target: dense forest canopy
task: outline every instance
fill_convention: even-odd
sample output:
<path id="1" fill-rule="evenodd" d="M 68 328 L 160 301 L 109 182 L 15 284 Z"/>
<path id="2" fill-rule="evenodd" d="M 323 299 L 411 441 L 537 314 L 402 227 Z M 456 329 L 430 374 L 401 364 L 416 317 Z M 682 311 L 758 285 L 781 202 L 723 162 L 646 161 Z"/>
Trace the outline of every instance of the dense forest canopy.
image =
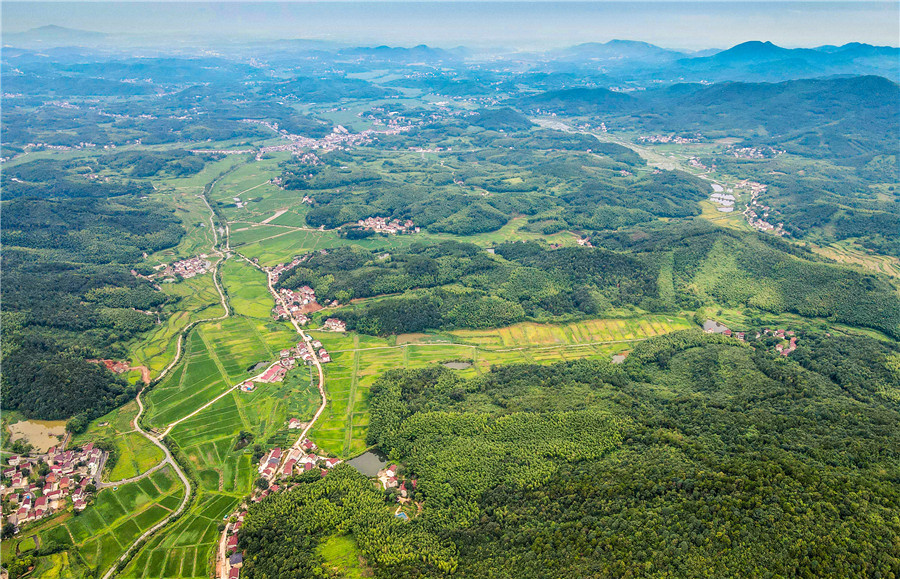
<path id="1" fill-rule="evenodd" d="M 404 465 L 404 476 L 418 481 L 412 496 L 426 507 L 402 532 L 424 537 L 416 555 L 422 565 L 413 573 L 407 562 L 380 551 L 403 540 L 385 538 L 374 545 L 365 524 L 334 528 L 331 503 L 346 511 L 345 520 L 364 520 L 396 537 L 376 507 L 358 507 L 333 492 L 332 475 L 251 508 L 246 542 L 249 577 L 272 576 L 276 564 L 317 565 L 316 544 L 334 533 L 352 532 L 374 564 L 376 576 L 444 576 L 442 565 L 453 566 L 457 577 L 655 576 L 663 572 L 674 576 L 741 575 L 754 568 L 782 576 L 888 576 L 900 569 L 897 468 L 898 425 L 896 346 L 863 338 L 833 338 L 805 333 L 795 361 L 726 338 L 688 331 L 639 343 L 624 365 L 582 361 L 543 366 L 503 366 L 477 379 L 462 380 L 446 369 L 388 372 L 373 389 L 370 440 Z M 328 496 L 316 511 L 310 510 L 312 496 Z M 297 520 L 286 529 L 273 521 Z M 297 570 L 297 576 L 313 576 L 310 570 Z"/>
<path id="2" fill-rule="evenodd" d="M 4 409 L 21 411 L 27 416 L 46 419 L 64 419 L 81 413 L 93 418 L 117 407 L 133 396 L 133 389 L 102 366 L 84 361 L 87 357 L 118 357 L 124 355 L 123 342 L 156 326 L 157 318 L 146 313 L 169 301 L 166 296 L 130 273 L 131 266 L 142 261 L 143 252 L 153 252 L 177 244 L 184 231 L 178 218 L 165 206 L 129 195 L 106 199 L 40 199 L 21 197 L 4 202 L 2 239 L 3 297 Z"/>

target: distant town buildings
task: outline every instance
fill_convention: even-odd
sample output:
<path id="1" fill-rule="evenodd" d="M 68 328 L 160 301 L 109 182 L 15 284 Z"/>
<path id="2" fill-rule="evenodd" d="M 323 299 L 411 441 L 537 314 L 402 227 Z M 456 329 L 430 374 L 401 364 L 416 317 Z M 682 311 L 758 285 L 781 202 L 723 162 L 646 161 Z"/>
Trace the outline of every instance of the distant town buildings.
<path id="1" fill-rule="evenodd" d="M 672 134 L 668 135 L 647 135 L 638 137 L 638 141 L 642 143 L 653 144 L 683 144 L 696 143 L 700 142 L 701 138 L 699 134 L 692 137 L 685 137 Z"/>

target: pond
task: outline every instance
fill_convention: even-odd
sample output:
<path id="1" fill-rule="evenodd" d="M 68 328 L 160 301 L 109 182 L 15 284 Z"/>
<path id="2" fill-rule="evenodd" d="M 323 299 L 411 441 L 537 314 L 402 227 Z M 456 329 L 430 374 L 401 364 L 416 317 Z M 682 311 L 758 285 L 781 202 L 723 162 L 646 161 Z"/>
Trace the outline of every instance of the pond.
<path id="1" fill-rule="evenodd" d="M 468 362 L 462 362 L 457 361 L 453 362 L 447 362 L 442 364 L 444 367 L 455 370 L 460 370 L 469 368 L 473 365 Z"/>
<path id="2" fill-rule="evenodd" d="M 28 420 L 26 421 L 20 421 L 14 424 L 9 425 L 12 440 L 23 439 L 34 447 L 35 451 L 41 452 L 45 452 L 51 447 L 57 445 L 65 434 L 65 421 L 56 421 Z"/>
<path id="3" fill-rule="evenodd" d="M 367 451 L 367 452 L 348 461 L 347 464 L 354 467 L 363 474 L 369 477 L 375 477 L 379 471 L 383 469 L 387 464 L 384 456 L 380 453 L 373 451 Z"/>

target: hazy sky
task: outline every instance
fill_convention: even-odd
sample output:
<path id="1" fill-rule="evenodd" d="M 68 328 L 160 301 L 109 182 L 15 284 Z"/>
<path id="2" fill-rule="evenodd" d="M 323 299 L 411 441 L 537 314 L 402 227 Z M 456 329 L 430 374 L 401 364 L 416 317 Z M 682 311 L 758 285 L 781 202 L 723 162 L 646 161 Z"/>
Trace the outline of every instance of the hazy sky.
<path id="1" fill-rule="evenodd" d="M 896 2 L 675 2 L 450 2 L 237 2 L 209 3 L 163 2 L 14 2 L 2 0 L 2 30 L 5 34 L 50 24 L 104 32 L 157 36 L 166 34 L 238 39 L 263 38 L 316 39 L 367 44 L 413 45 L 421 43 L 445 47 L 460 45 L 523 48 L 541 48 L 615 39 L 641 40 L 667 47 L 695 49 L 726 47 L 748 40 L 768 40 L 787 47 L 860 42 L 896 46 L 900 43 L 900 4 Z"/>

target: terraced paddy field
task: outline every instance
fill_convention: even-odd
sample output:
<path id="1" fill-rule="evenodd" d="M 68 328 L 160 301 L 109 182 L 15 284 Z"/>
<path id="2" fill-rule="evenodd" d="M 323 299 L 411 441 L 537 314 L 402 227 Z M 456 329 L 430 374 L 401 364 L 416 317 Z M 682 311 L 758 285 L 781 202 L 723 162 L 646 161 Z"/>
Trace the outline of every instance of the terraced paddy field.
<path id="1" fill-rule="evenodd" d="M 650 337 L 691 327 L 691 322 L 683 316 L 669 315 L 649 315 L 636 318 L 580 321 L 567 324 L 548 324 L 524 323 L 504 328 L 484 330 L 462 330 L 441 334 L 404 336 L 401 344 L 395 337 L 389 340 L 358 335 L 310 331 L 313 337 L 320 340 L 332 355 L 333 362 L 326 365 L 326 381 L 329 403 L 310 435 L 322 449 L 343 457 L 355 456 L 364 450 L 369 417 L 369 390 L 380 374 L 392 369 L 424 367 L 433 364 L 459 362 L 472 365 L 457 370 L 462 376 L 471 377 L 487 370 L 494 364 L 519 363 L 551 363 L 556 361 L 592 357 L 608 359 L 612 354 L 630 349 L 630 344 Z"/>
<path id="2" fill-rule="evenodd" d="M 228 514 L 234 510 L 240 499 L 238 495 L 212 492 L 200 492 L 194 507 L 162 532 L 155 534 L 118 576 L 125 578 L 160 578 L 211 577 L 214 569 L 214 555 L 219 535 L 218 526 Z"/>
<path id="3" fill-rule="evenodd" d="M 872 254 L 849 242 L 838 242 L 825 246 L 809 245 L 811 250 L 844 265 L 856 266 L 866 270 L 872 271 L 900 279 L 900 260 L 894 257 Z"/>
<path id="4" fill-rule="evenodd" d="M 522 323 L 503 328 L 483 330 L 458 330 L 449 333 L 460 341 L 487 349 L 502 350 L 507 348 L 589 344 L 604 342 L 622 342 L 646 339 L 658 335 L 687 328 L 692 325 L 685 317 L 669 315 L 647 315 L 636 318 L 616 319 L 594 319 L 558 325 L 554 324 Z"/>
<path id="5" fill-rule="evenodd" d="M 169 466 L 164 468 L 137 482 L 99 491 L 95 503 L 76 515 L 66 513 L 35 529 L 43 545 L 54 542 L 75 548 L 81 562 L 97 576 L 105 572 L 135 539 L 174 510 L 182 500 L 184 487 Z M 54 577 L 63 576 L 55 565 L 49 565 L 38 577 Z"/>
<path id="6" fill-rule="evenodd" d="M 161 284 L 162 291 L 178 300 L 167 305 L 164 311 L 169 315 L 151 333 L 130 345 L 129 359 L 133 365 L 145 365 L 151 370 L 151 376 L 157 376 L 175 357 L 177 345 L 177 336 L 187 325 L 196 320 L 218 317 L 224 314 L 218 293 L 215 289 L 212 274 L 208 273 L 176 283 Z"/>

